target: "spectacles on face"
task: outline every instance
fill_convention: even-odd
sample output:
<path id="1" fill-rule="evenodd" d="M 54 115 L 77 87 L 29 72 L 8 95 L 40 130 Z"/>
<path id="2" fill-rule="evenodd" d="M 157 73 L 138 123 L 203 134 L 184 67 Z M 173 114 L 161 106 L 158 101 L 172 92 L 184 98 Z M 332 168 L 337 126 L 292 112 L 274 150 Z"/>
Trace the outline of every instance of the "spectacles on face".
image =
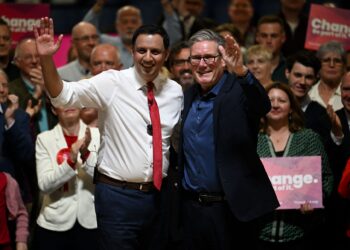
<path id="1" fill-rule="evenodd" d="M 90 41 L 90 39 L 94 41 L 96 41 L 100 38 L 99 37 L 98 35 L 90 35 L 92 36 L 85 35 L 87 36 L 78 37 L 74 38 L 75 41 L 79 41 L 86 42 Z"/>
<path id="2" fill-rule="evenodd" d="M 343 63 L 342 59 L 338 58 L 324 58 L 320 61 L 324 64 L 331 64 L 338 65 L 342 65 Z"/>
<path id="3" fill-rule="evenodd" d="M 200 56 L 191 56 L 190 58 L 190 62 L 192 66 L 196 66 L 200 64 L 201 60 L 203 59 L 203 60 L 207 65 L 211 65 L 215 63 L 216 62 L 216 58 L 220 57 L 219 53 L 218 55 L 215 56 L 211 55 L 206 55 L 202 57 Z"/>
<path id="4" fill-rule="evenodd" d="M 190 63 L 190 58 L 186 59 L 178 59 L 173 61 L 173 65 L 178 66 L 183 66 L 187 63 Z"/>

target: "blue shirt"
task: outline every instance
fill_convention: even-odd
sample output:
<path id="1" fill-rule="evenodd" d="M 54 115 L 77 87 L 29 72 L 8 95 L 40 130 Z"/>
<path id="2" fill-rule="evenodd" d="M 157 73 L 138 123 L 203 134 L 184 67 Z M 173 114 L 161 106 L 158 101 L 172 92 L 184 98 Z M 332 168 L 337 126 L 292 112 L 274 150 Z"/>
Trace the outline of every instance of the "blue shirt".
<path id="1" fill-rule="evenodd" d="M 184 189 L 196 192 L 222 192 L 222 189 L 218 172 L 215 161 L 215 149 L 213 123 L 213 111 L 214 101 L 225 81 L 228 75 L 225 73 L 214 87 L 206 94 L 202 96 L 198 94 L 194 99 L 183 127 L 183 146 L 185 157 L 185 161 L 184 176 L 182 182 Z"/>

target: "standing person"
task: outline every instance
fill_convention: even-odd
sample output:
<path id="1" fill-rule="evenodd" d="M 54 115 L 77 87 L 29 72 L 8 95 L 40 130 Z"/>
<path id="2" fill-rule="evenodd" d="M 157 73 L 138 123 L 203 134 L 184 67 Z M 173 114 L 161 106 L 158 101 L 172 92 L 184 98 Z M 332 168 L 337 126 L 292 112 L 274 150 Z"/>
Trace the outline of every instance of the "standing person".
<path id="1" fill-rule="evenodd" d="M 10 81 L 18 77 L 19 75 L 19 71 L 17 67 L 12 63 L 13 57 L 13 51 L 11 47 L 12 45 L 12 40 L 10 27 L 6 21 L 4 19 L 0 18 L 0 69 L 3 69 L 6 73 Z"/>
<path id="2" fill-rule="evenodd" d="M 106 70 L 112 69 L 119 70 L 122 68 L 122 64 L 120 60 L 120 55 L 118 49 L 114 46 L 110 44 L 105 43 L 96 45 L 94 49 L 92 50 L 90 58 L 91 70 L 92 75 L 96 75 Z M 85 123 L 90 126 L 96 127 L 98 118 L 98 112 L 96 108 L 83 108 L 80 113 L 80 116 Z"/>
<path id="3" fill-rule="evenodd" d="M 183 214 L 181 222 L 184 227 L 184 249 L 213 249 L 220 250 L 233 249 L 240 245 L 247 247 L 257 238 L 255 225 L 257 219 L 266 214 L 273 211 L 279 205 L 270 181 L 256 152 L 256 142 L 260 118 L 270 110 L 270 103 L 263 87 L 254 77 L 243 64 L 240 49 L 233 37 L 228 36 L 224 39 L 215 32 L 205 29 L 194 34 L 189 40 L 191 53 L 190 61 L 196 83 L 185 92 L 185 97 L 179 148 L 179 169 L 174 171 L 174 178 L 171 187 L 182 187 L 173 189 L 180 192 L 183 197 Z M 225 72 L 227 67 L 231 73 Z"/>
<path id="4" fill-rule="evenodd" d="M 39 134 L 36 143 L 36 168 L 38 179 L 38 185 L 40 190 L 43 194 L 40 212 L 36 221 L 36 229 L 33 249 L 39 250 L 50 249 L 54 250 L 65 249 L 73 250 L 78 249 L 95 250 L 98 248 L 97 239 L 97 226 L 96 215 L 94 207 L 94 195 L 93 174 L 97 159 L 97 151 L 99 147 L 100 139 L 99 133 L 97 128 L 88 128 L 80 119 L 80 109 L 74 108 L 64 108 L 58 107 L 53 108 L 54 112 L 58 117 L 59 123 L 51 130 Z"/>
<path id="5" fill-rule="evenodd" d="M 188 42 L 184 41 L 180 41 L 180 42 L 175 43 L 171 48 L 168 60 L 168 68 L 171 74 L 172 79 L 176 81 L 182 86 L 183 90 L 184 91 L 194 83 L 194 81 L 192 71 L 192 67 L 190 63 L 190 50 Z"/>
<path id="6" fill-rule="evenodd" d="M 272 83 L 272 73 L 271 68 L 272 68 L 271 64 L 272 56 L 271 52 L 264 47 L 260 45 L 254 45 L 250 47 L 249 47 L 244 56 L 245 58 L 246 65 L 248 68 L 264 87 Z"/>
<path id="7" fill-rule="evenodd" d="M 340 110 L 343 106 L 341 99 L 341 93 L 340 88 L 341 80 L 346 71 L 346 52 L 343 46 L 340 42 L 336 41 L 330 41 L 321 45 L 317 51 L 316 55 L 321 62 L 321 68 L 319 72 L 320 80 L 315 84 L 314 84 L 309 93 L 310 99 L 319 102 L 325 109 L 329 105 L 331 105 L 335 111 Z"/>
<path id="8" fill-rule="evenodd" d="M 271 64 L 272 68 L 272 80 L 276 81 L 280 81 L 286 83 L 287 81 L 285 77 L 285 68 L 286 60 L 282 52 L 282 47 L 285 42 L 286 38 L 284 27 L 282 19 L 277 16 L 273 15 L 262 16 L 259 20 L 258 19 L 256 38 L 257 43 L 267 48 L 272 54 Z"/>
<path id="9" fill-rule="evenodd" d="M 257 151 L 260 157 L 278 157 L 301 156 L 321 156 L 322 192 L 323 202 L 325 203 L 331 194 L 333 182 L 333 178 L 331 170 L 329 166 L 328 158 L 321 139 L 319 135 L 310 129 L 304 129 L 302 112 L 292 92 L 286 83 L 274 83 L 268 86 L 266 90 L 271 101 L 271 111 L 262 118 L 262 128 L 259 134 Z M 266 218 L 259 234 L 259 241 L 255 249 L 260 250 L 268 250 L 272 249 L 285 250 L 293 249 L 300 250 L 315 249 L 318 244 L 322 240 L 319 233 L 324 221 L 324 215 L 321 210 L 315 210 L 310 203 L 306 202 L 300 205 L 300 209 L 290 210 L 277 210 Z M 305 168 L 309 167 L 306 164 Z"/>
<path id="10" fill-rule="evenodd" d="M 92 49 L 99 43 L 99 36 L 96 27 L 92 24 L 88 22 L 80 22 L 72 28 L 72 46 L 75 48 L 77 57 L 72 61 L 65 65 L 61 66 L 58 70 L 61 78 L 67 81 L 77 81 L 83 78 L 89 77 L 91 76 L 90 67 L 90 57 Z"/>
<path id="11" fill-rule="evenodd" d="M 103 72 L 91 78 L 72 83 L 62 81 L 59 77 L 52 58 L 53 54 L 58 50 L 62 37 L 55 44 L 53 34 L 53 20 L 46 17 L 41 19 L 39 28 L 34 29 L 39 53 L 42 60 L 45 83 L 54 105 L 59 106 L 93 107 L 98 109 L 100 130 L 103 133 L 96 176 L 95 204 L 97 216 L 99 236 L 99 247 L 104 250 L 123 249 L 156 249 L 154 238 L 158 236 L 157 232 L 153 231 L 157 226 L 157 218 L 160 211 L 159 197 L 162 178 L 167 175 L 170 140 L 173 129 L 179 120 L 183 96 L 181 86 L 160 73 L 164 63 L 168 56 L 169 39 L 165 30 L 155 25 L 143 25 L 134 34 L 132 41 L 135 66 L 121 71 L 111 70 Z M 160 123 L 157 119 L 156 107 L 159 106 Z"/>
<path id="12" fill-rule="evenodd" d="M 103 43 L 109 43 L 118 48 L 123 66 L 123 68 L 128 68 L 133 66 L 132 47 L 132 38 L 133 34 L 143 23 L 142 19 L 141 10 L 135 6 L 130 5 L 126 5 L 116 10 L 115 29 L 119 36 L 114 36 L 107 34 L 100 34 L 102 44 Z M 99 24 L 99 19 L 101 15 L 104 6 L 107 0 L 96 0 L 96 2 L 93 6 L 84 17 L 83 20 L 91 23 L 95 25 L 98 30 Z"/>
<path id="13" fill-rule="evenodd" d="M 308 93 L 317 80 L 317 76 L 321 66 L 321 63 L 314 53 L 309 51 L 300 51 L 295 54 L 287 58 L 286 76 L 291 90 L 296 98 L 303 112 L 305 123 L 305 127 L 313 130 L 319 134 L 322 138 L 324 143 L 328 142 L 331 128 L 330 120 L 325 108 L 321 106 L 318 102 L 311 100 Z"/>
<path id="14" fill-rule="evenodd" d="M 344 199 L 344 197 L 340 196 L 337 190 L 339 184 L 344 170 L 350 157 L 350 99 L 350 72 L 346 72 L 343 77 L 340 86 L 343 108 L 336 111 L 330 105 L 326 108 L 332 122 L 331 136 L 332 140 L 331 148 L 330 161 L 332 164 L 332 168 L 334 175 L 334 191 L 332 195 L 332 199 L 329 204 L 327 225 L 329 230 L 327 235 L 334 243 L 334 249 L 341 250 L 349 249 L 350 243 L 350 204 L 348 199 Z"/>

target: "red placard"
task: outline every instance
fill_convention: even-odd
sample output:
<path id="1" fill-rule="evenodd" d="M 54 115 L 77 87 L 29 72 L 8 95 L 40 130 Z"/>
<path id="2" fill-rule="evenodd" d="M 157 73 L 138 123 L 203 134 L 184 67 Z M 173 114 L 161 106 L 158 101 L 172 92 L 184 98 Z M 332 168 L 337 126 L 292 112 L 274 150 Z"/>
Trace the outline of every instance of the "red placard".
<path id="1" fill-rule="evenodd" d="M 311 204 L 313 208 L 323 208 L 322 195 L 322 185 L 321 162 L 321 156 L 306 156 L 304 157 L 284 157 L 262 158 L 261 159 L 272 184 L 278 199 L 280 203 L 280 207 L 277 209 L 299 209 L 301 205 L 307 201 Z"/>
<path id="2" fill-rule="evenodd" d="M 12 33 L 13 46 L 14 48 L 18 41 L 25 37 L 29 36 L 33 36 L 33 27 L 38 26 L 41 17 L 50 16 L 50 4 L 13 4 L 9 3 L 7 4 L 0 4 L 0 14 L 1 18 L 5 20 L 9 25 L 11 29 Z"/>
<path id="3" fill-rule="evenodd" d="M 312 50 L 316 50 L 324 43 L 333 40 L 340 41 L 343 45 L 345 50 L 350 50 L 350 10 L 343 9 L 337 8 L 331 8 L 316 4 L 312 4 L 310 10 L 307 33 L 305 44 L 305 48 Z"/>

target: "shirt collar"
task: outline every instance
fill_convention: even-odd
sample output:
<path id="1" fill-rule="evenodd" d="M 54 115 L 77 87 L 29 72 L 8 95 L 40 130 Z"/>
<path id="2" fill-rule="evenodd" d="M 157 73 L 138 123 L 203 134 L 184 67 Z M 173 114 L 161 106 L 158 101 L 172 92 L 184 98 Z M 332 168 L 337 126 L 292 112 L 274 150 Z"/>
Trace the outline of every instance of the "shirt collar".
<path id="1" fill-rule="evenodd" d="M 152 81 L 154 85 L 154 87 L 156 91 L 160 90 L 162 86 L 166 83 L 167 79 L 167 75 L 165 70 L 163 68 L 156 78 Z M 138 73 L 135 67 L 133 66 L 132 68 L 134 69 L 136 81 L 136 85 L 135 85 L 137 90 L 143 89 L 146 90 L 148 82 L 143 79 Z"/>

